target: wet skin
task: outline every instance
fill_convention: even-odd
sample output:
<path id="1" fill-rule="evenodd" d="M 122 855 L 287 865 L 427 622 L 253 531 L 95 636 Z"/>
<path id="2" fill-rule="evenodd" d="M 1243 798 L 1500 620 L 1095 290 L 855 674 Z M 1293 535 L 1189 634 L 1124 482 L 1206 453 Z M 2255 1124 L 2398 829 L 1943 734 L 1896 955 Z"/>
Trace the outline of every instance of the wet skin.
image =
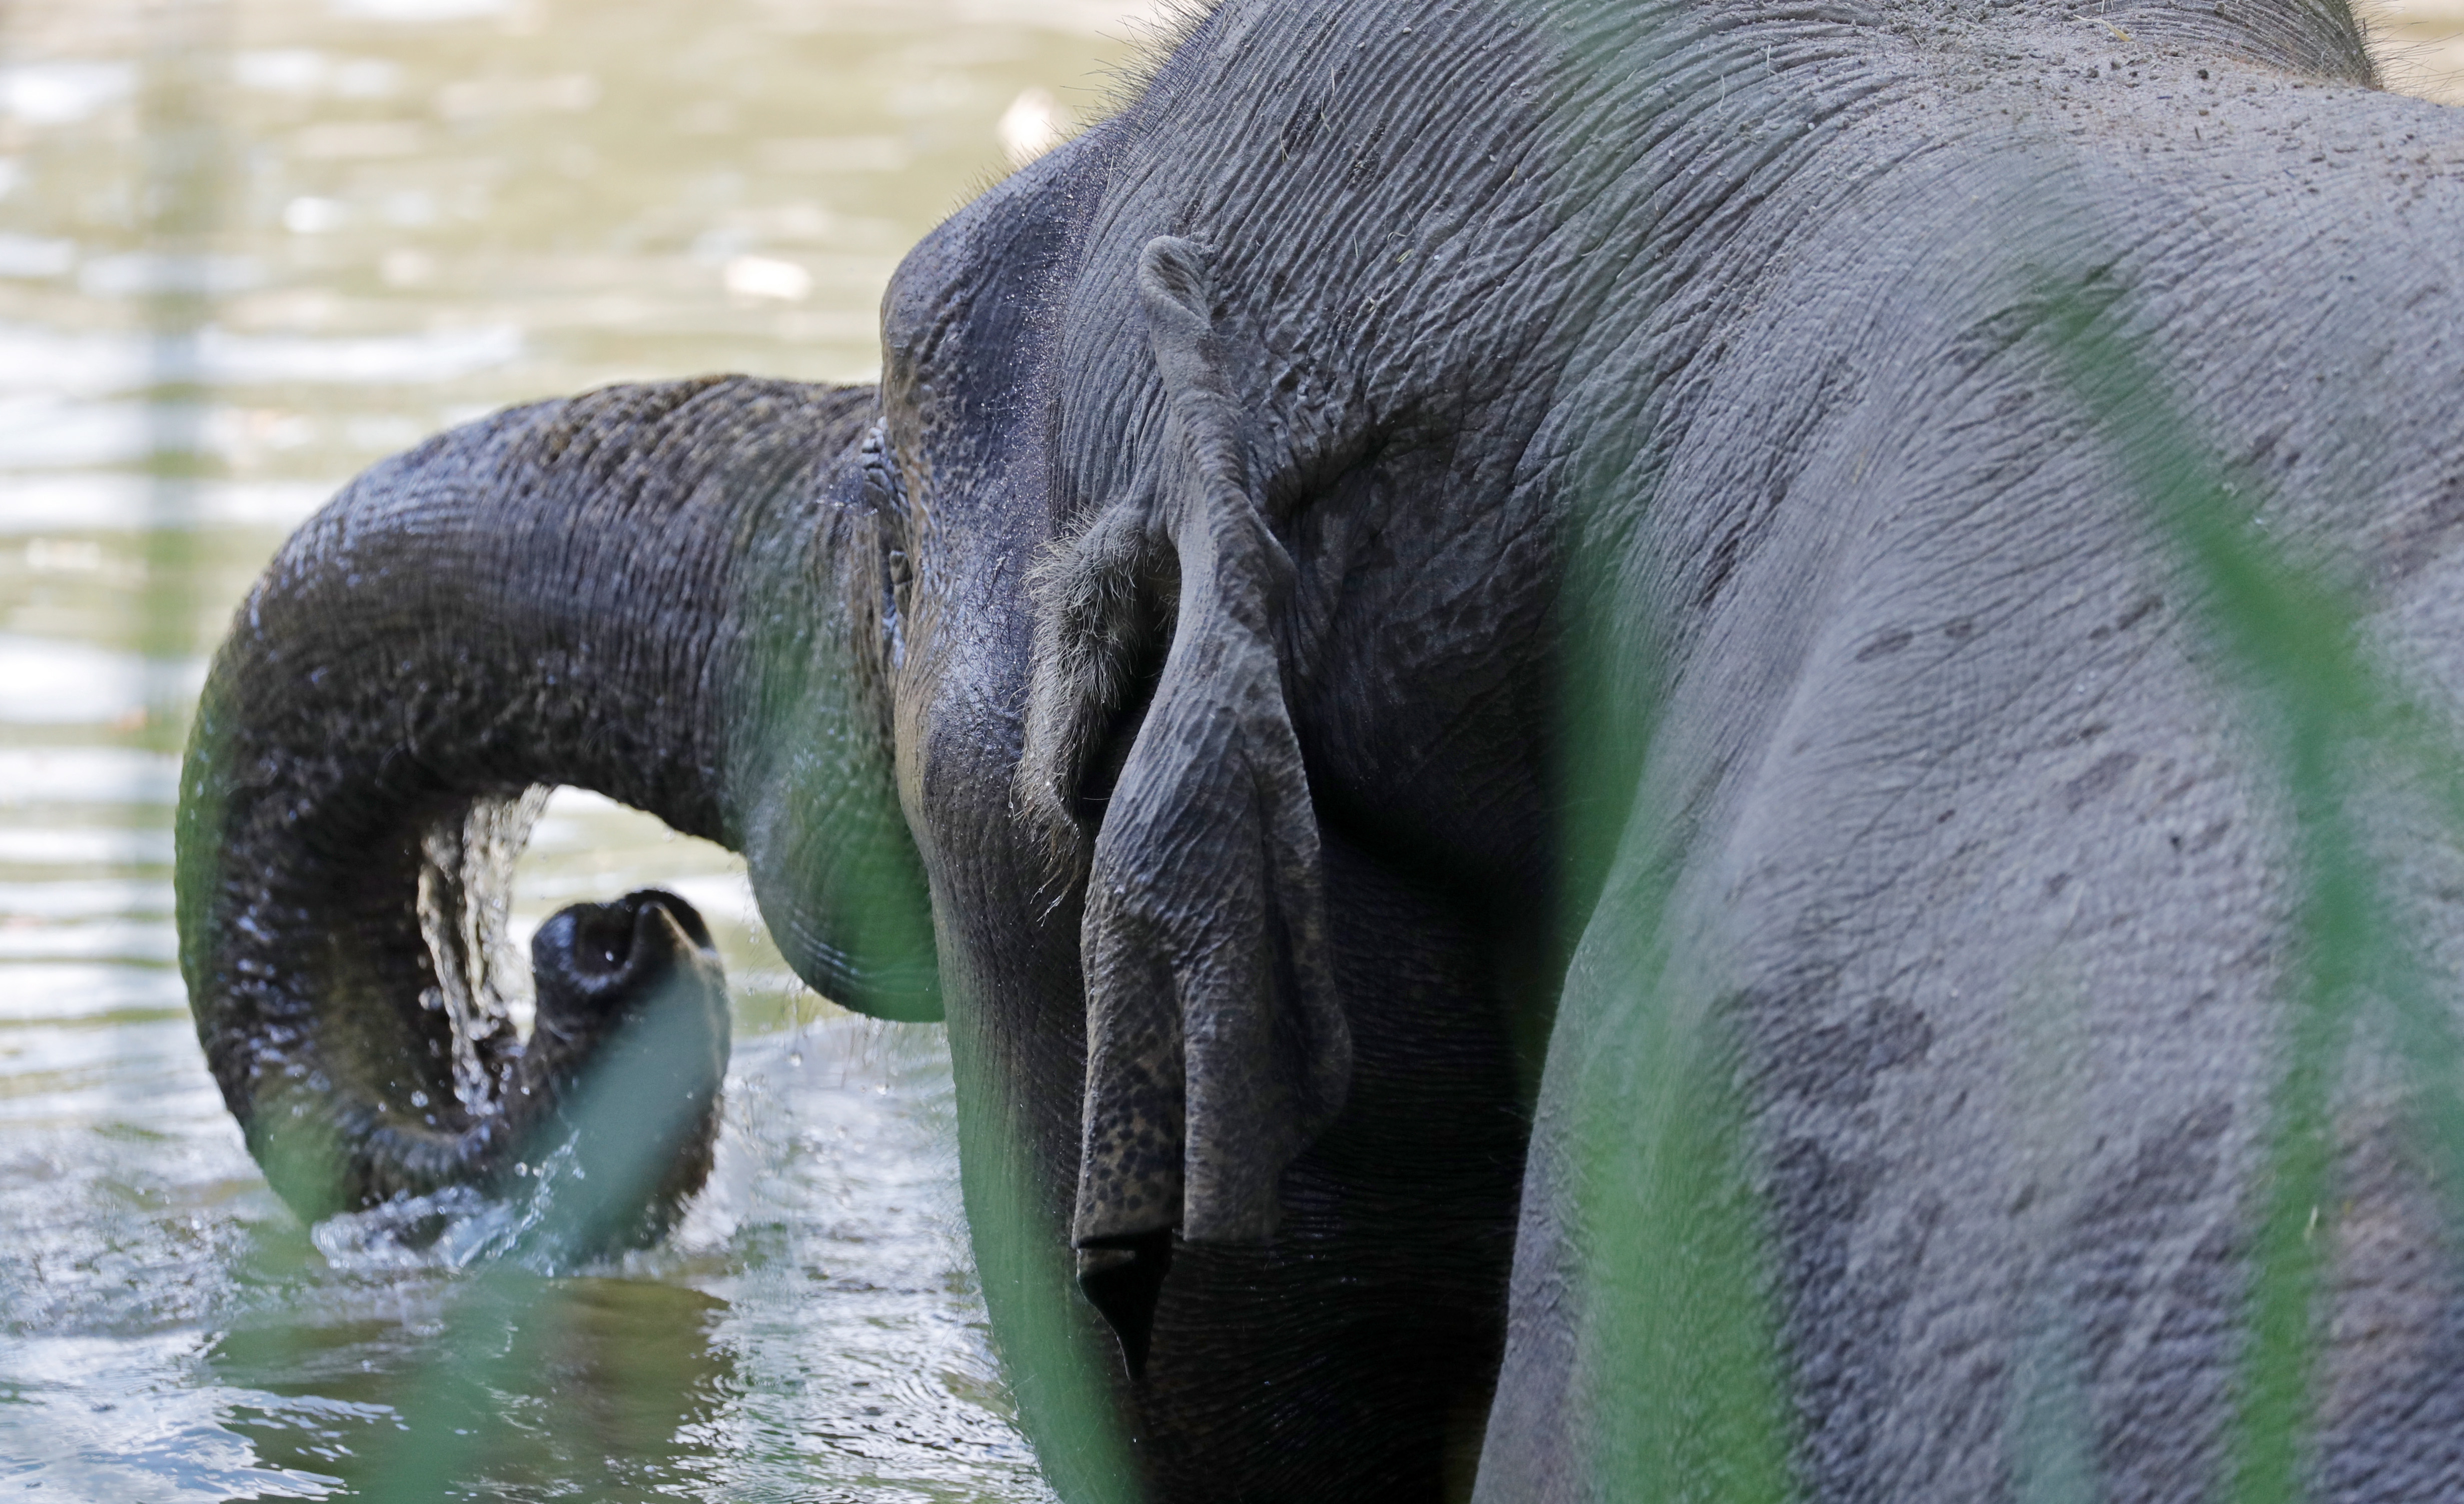
<path id="1" fill-rule="evenodd" d="M 1686 1286 L 1657 1272 L 1717 1260 L 1720 1198 L 1746 1198 L 1760 1231 L 1736 1277 L 1769 1315 L 1769 1427 L 1810 1497 L 2000 1497 L 2017 1488 L 2032 1354 L 2077 1353 L 2082 1462 L 2113 1498 L 2189 1497 L 2218 1472 L 2287 955 L 2290 821 L 2201 616 L 2208 585 L 2167 542 L 2058 335 L 2082 307 L 2153 372 L 2188 443 L 2266 499 L 2267 530 L 2352 586 L 2369 640 L 2451 692 L 2464 356 L 2464 127 L 2456 112 L 2379 94 L 2341 11 L 2144 7 L 2100 30 L 2051 8 L 1351 8 L 1230 4 L 1192 29 L 1123 113 L 984 194 L 912 253 L 888 292 L 878 391 L 732 380 L 618 389 L 497 416 L 372 472 L 294 543 L 215 670 L 183 812 L 183 959 L 233 1109 L 338 1016 L 344 981 L 395 1000 L 325 1087 L 340 1103 L 422 1063 L 420 837 L 535 784 L 583 783 L 747 852 L 766 919 L 803 976 L 851 1006 L 950 1025 L 970 1216 L 996 1332 L 1056 1487 L 1090 1498 L 1126 1475 L 1154 1498 L 1609 1498 L 1651 1469 L 1688 1476 Z M 2394 1148 L 2401 1095 L 2364 1073 L 2342 1121 L 2355 1208 L 2329 1284 L 2340 1314 L 2393 1299 L 2420 1321 L 2331 1326 L 2319 1468 L 2343 1498 L 2429 1497 L 2464 1468 L 2453 1273 L 2430 1187 Z M 349 892 L 350 955 L 245 929 L 263 872 Z M 1666 1157 L 1704 1114 L 1735 1126 L 1727 1190 L 1668 1201 Z M 2399 906 L 2432 914 L 2453 857 L 2394 818 L 2381 858 Z M 381 577 L 347 661 L 279 620 Z M 363 879 L 366 847 L 281 813 L 324 786 L 403 855 Z M 1090 1440 L 1075 1411 L 1089 1393 L 1129 1447 Z"/>

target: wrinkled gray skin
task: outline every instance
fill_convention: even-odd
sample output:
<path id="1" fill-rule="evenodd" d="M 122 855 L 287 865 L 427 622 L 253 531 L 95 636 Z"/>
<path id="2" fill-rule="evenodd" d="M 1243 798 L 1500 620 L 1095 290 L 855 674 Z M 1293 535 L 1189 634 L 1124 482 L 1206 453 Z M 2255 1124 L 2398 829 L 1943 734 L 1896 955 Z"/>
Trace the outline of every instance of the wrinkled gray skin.
<path id="1" fill-rule="evenodd" d="M 1622 1168 L 1655 1162 L 1684 1078 L 1734 1109 L 1776 1358 L 1769 1424 L 1807 1498 L 2004 1499 L 2041 1485 L 2046 1440 L 2109 1501 L 2204 1497 L 2220 1478 L 2295 901 L 2284 794 L 2203 616 L 2205 589 L 2157 526 L 2044 328 L 2051 297 L 2095 299 L 2266 524 L 2359 593 L 2373 652 L 2452 698 L 2464 642 L 2464 114 L 2376 92 L 2350 19 L 2334 7 L 2006 4 L 1361 5 L 1229 0 L 1183 39 L 1124 112 L 983 195 L 911 254 L 887 296 L 878 393 L 730 381 L 620 389 L 497 416 L 375 470 L 294 541 L 216 666 L 183 802 L 183 953 L 214 1069 L 264 1158 L 270 1100 L 348 1120 L 410 1079 L 451 1087 L 411 906 L 424 834 L 539 784 L 583 784 L 747 852 L 766 918 L 800 972 L 851 1006 L 950 1022 L 970 1215 L 997 1335 L 1056 1484 L 1091 1499 L 1128 1468 L 1155 1499 L 1630 1498 L 1635 1462 L 1707 1490 L 1687 1357 L 1630 1337 L 1686 1280 L 1638 1268 Z M 2321 1497 L 2395 1503 L 2464 1491 L 2464 1292 L 2439 1204 L 2405 1149 L 2397 1078 L 2365 1052 L 2344 1075 L 2315 1472 Z M 2452 982 L 2455 857 L 2406 817 L 2379 822 L 2398 905 Z M 352 1204 L 404 1183 L 397 1146 L 363 1138 L 295 1204 Z M 1073 1353 L 1134 1446 L 1108 1452 L 1071 1416 Z M 1651 1246 L 1700 1253 L 1682 1216 Z"/>

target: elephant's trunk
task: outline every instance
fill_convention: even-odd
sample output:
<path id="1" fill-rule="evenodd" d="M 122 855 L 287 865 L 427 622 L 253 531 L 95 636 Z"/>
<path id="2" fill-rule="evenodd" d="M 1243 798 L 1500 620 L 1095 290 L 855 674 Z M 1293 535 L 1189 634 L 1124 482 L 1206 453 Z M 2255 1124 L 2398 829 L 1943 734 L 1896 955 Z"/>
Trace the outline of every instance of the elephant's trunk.
<path id="1" fill-rule="evenodd" d="M 845 486 L 870 405 L 869 392 L 728 379 L 611 389 L 499 414 L 441 436 L 363 475 L 294 537 L 243 607 L 207 683 L 182 780 L 178 871 L 182 966 L 210 1068 L 275 1187 L 305 1216 L 498 1176 L 581 1051 L 538 1043 L 527 1061 L 504 1008 L 506 883 L 544 788 L 579 785 L 737 849 L 802 841 L 757 828 L 800 761 L 790 743 L 804 735 L 858 752 L 827 760 L 838 783 L 887 786 L 847 654 Z M 591 923 L 550 925 L 536 956 L 543 994 L 599 962 L 562 953 L 597 931 L 638 937 L 660 986 L 703 973 L 708 935 L 675 900 L 640 894 Z M 715 1120 L 715 1074 L 694 1123 L 704 1150 Z M 724 1006 L 715 1008 L 718 1070 L 725 1057 Z"/>

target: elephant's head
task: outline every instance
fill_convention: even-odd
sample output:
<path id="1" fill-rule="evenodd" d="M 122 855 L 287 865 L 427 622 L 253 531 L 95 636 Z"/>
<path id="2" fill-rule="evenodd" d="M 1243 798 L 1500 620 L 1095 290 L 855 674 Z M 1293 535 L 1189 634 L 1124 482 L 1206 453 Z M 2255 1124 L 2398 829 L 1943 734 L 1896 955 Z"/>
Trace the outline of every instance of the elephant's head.
<path id="1" fill-rule="evenodd" d="M 564 911 L 539 932 L 525 980 L 504 938 L 509 873 L 547 787 L 590 787 L 749 853 L 765 913 L 791 964 L 833 998 L 887 1017 L 934 1017 L 939 1002 L 915 859 L 893 802 L 879 637 L 885 562 L 862 485 L 870 393 L 724 379 L 610 390 L 503 413 L 438 438 L 361 476 L 292 540 L 241 609 L 208 681 L 184 774 L 178 869 L 183 967 L 210 1067 L 275 1188 L 306 1217 L 462 1184 L 527 1191 L 553 1154 L 637 1160 L 636 1174 L 595 1176 L 601 1205 L 565 1228 L 570 1243 L 637 1243 L 659 1233 L 706 1174 L 729 1041 L 724 988 L 704 923 L 682 900 L 655 892 Z M 537 1026 L 518 1041 L 505 1001 L 527 979 Z"/>
<path id="2" fill-rule="evenodd" d="M 1512 472 L 1546 389 L 1511 374 L 1550 314 L 1482 274 L 1541 250 L 1549 216 L 1513 139 L 1534 53 L 1494 16 L 1472 27 L 1488 71 L 1401 100 L 1375 81 L 1420 45 L 1378 16 L 1327 9 L 1265 40 L 1262 13 L 1234 6 L 1203 24 L 1136 104 L 970 204 L 906 258 L 885 300 L 881 516 L 897 519 L 908 570 L 891 627 L 899 788 L 932 888 L 957 1067 L 969 1208 L 997 1334 L 1018 1341 L 1068 1266 L 1122 1340 L 1134 1432 L 1171 1496 L 1423 1493 L 1479 1412 L 1496 1352 L 1531 1040 L 1545 1028 L 1557 836 L 1551 816 L 1551 519 Z M 1453 226 L 1467 238 L 1426 264 L 1363 229 L 1461 149 L 1463 191 L 1510 210 Z M 1359 166 L 1364 141 L 1395 160 Z"/>
<path id="3" fill-rule="evenodd" d="M 1001 302 L 952 282 L 937 256 L 912 261 L 892 300 L 885 430 L 901 465 L 892 510 L 913 520 L 926 589 L 895 624 L 918 729 L 901 743 L 911 770 L 910 810 L 945 891 L 940 908 L 960 938 L 985 1028 L 1010 1032 L 1036 979 L 1045 995 L 1028 1006 L 1068 1019 L 1067 1046 L 1036 1071 L 1047 1095 L 1081 1107 L 1069 1233 L 1084 1288 L 1118 1330 L 1134 1369 L 1173 1242 L 1262 1244 L 1277 1229 L 1282 1171 L 1336 1116 L 1350 1084 L 1352 1039 L 1330 972 L 1317 822 L 1286 694 L 1285 618 L 1292 604 L 1292 565 L 1247 488 L 1236 408 L 1212 331 L 1205 252 L 1165 236 L 1144 251 L 1138 288 L 1170 409 L 1153 460 L 1084 527 L 1056 541 L 1044 498 L 1021 490 L 1020 470 L 1053 435 L 997 401 L 963 409 L 988 380 L 965 343 L 989 331 L 950 312 Z M 947 231 L 968 270 L 992 265 L 997 289 L 1023 272 L 1013 225 L 996 256 Z M 926 284 L 933 317 L 913 322 L 901 299 Z M 1014 969 L 1023 952 L 1041 962 L 1028 978 Z"/>

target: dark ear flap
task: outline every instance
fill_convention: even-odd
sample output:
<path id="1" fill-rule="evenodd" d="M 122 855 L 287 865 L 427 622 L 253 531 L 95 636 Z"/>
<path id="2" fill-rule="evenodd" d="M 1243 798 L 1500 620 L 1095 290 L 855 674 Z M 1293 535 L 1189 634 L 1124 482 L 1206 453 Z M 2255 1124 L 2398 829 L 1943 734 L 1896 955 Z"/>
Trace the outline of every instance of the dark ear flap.
<path id="1" fill-rule="evenodd" d="M 1102 1251 L 1147 1248 L 1177 1224 L 1189 1242 L 1256 1242 L 1276 1229 L 1280 1173 L 1340 1110 L 1350 1080 L 1352 1046 L 1328 964 L 1317 829 L 1298 741 L 1287 710 L 1276 622 L 1289 593 L 1292 566 L 1250 496 L 1236 404 L 1214 334 L 1207 253 L 1187 241 L 1165 236 L 1146 246 L 1137 283 L 1170 413 L 1153 492 L 1100 517 L 1078 553 L 1046 578 L 1120 566 L 1142 548 L 1170 548 L 1179 587 L 1160 679 L 1095 830 L 1081 940 L 1089 1006 L 1089 1051 L 1074 1241 L 1103 1266 Z M 1026 773 L 1046 785 L 1022 794 L 1051 806 L 1105 710 L 1088 706 L 1121 694 L 1114 672 L 1068 684 L 1044 669 L 1105 664 L 1120 652 L 1082 634 L 1078 647 L 1042 642 Z M 1051 634 L 1068 630 L 1071 601 L 1102 595 L 1088 585 L 1046 614 Z"/>

